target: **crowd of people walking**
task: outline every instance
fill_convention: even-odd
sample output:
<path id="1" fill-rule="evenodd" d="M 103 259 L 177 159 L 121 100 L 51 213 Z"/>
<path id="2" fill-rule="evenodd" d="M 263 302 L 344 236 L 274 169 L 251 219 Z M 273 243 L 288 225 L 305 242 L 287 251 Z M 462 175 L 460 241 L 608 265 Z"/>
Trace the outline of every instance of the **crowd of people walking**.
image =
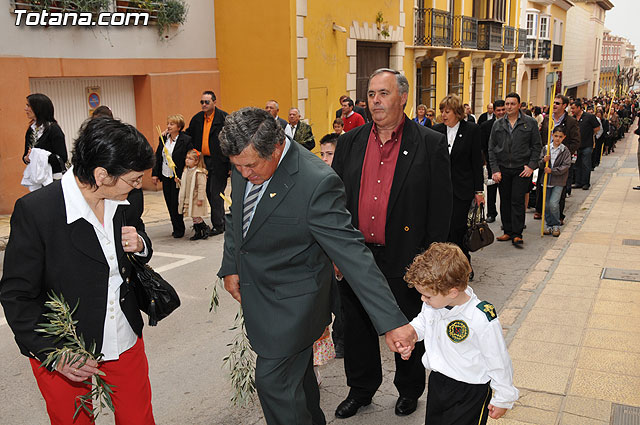
<path id="1" fill-rule="evenodd" d="M 545 219 L 545 234 L 559 237 L 565 218 L 566 200 L 574 189 L 591 190 L 591 173 L 628 130 L 639 108 L 636 96 L 571 99 L 558 93 L 550 106 L 527 105 L 516 92 L 494 100 L 478 118 L 456 93 L 445 96 L 435 110 L 420 103 L 413 118 L 405 114 L 410 84 L 400 72 L 384 68 L 370 75 L 365 102 L 342 95 L 331 132 L 319 138 L 321 160 L 309 151 L 317 147 L 313 130 L 294 106 L 283 120 L 276 100 L 267 100 L 264 108 L 244 108 L 229 114 L 218 108 L 214 91 L 202 92 L 199 109 L 187 125 L 183 114 L 169 114 L 155 153 L 140 131 L 113 118 L 111 110 L 101 106 L 81 128 L 69 166 L 64 134 L 55 121 L 52 101 L 43 94 L 28 95 L 25 111 L 30 122 L 24 139 L 25 185 L 34 191 L 16 202 L 0 288 L 0 300 L 21 352 L 29 358 L 52 423 L 70 423 L 76 396 L 87 389 L 82 382 L 99 372 L 114 384 L 115 419 L 138 424 L 154 424 L 141 318 L 131 280 L 130 254 L 148 262 L 153 250 L 141 219 L 143 207 L 142 176 L 150 168 L 154 185 L 161 184 L 174 239 L 186 236 L 185 215 L 192 218 L 194 241 L 225 233 L 222 265 L 217 273 L 233 298 L 242 303 L 248 337 L 257 356 L 255 382 L 267 424 L 326 424 L 319 402 L 320 366 L 335 357 L 343 358 L 349 395 L 334 410 L 337 418 L 349 418 L 371 402 L 382 382 L 379 334 L 395 354 L 394 385 L 399 393 L 393 410 L 398 417 L 412 414 L 428 384 L 426 423 L 477 424 L 501 417 L 519 397 L 495 308 L 475 295 L 469 284 L 475 278 L 466 238 L 470 209 L 485 207 L 489 224 L 500 218 L 503 234 L 496 239 L 523 249 L 526 209 L 535 208 L 534 219 Z M 47 292 L 58 291 L 72 304 L 81 299 L 76 315 L 79 329 L 102 348 L 103 362 L 66 359 L 48 368 L 39 368 L 49 342 L 37 331 Z M 226 217 L 223 195 L 231 175 L 232 201 Z M 89 423 L 92 418 L 84 412 L 78 423 Z M 457 394 L 443 397 L 443 387 Z M 210 226 L 205 222 L 209 204 Z"/>

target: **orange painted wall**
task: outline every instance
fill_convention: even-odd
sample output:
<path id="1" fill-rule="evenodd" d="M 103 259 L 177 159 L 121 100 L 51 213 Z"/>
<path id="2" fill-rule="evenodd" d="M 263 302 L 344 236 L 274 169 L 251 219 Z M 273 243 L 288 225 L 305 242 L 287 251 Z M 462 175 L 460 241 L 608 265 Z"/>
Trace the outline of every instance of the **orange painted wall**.
<path id="1" fill-rule="evenodd" d="M 288 110 L 297 100 L 297 77 L 295 72 L 296 50 L 291 48 L 296 37 L 295 22 L 295 0 L 279 1 L 277 6 L 272 2 L 253 0 L 249 1 L 215 1 L 216 54 L 219 59 L 221 76 L 221 95 L 227 112 L 231 112 L 245 106 L 263 107 L 268 99 L 276 99 L 280 105 L 280 117 L 286 118 Z"/>
<path id="2" fill-rule="evenodd" d="M 213 89 L 216 94 L 220 93 L 220 78 L 217 59 L 120 59 L 116 60 L 13 58 L 0 58 L 0 67 L 3 71 L 0 75 L 0 112 L 5 123 L 11 123 L 5 127 L 4 137 L 0 141 L 0 214 L 11 214 L 16 199 L 28 192 L 20 183 L 24 166 L 21 158 L 24 147 L 24 137 L 28 123 L 24 112 L 25 98 L 30 92 L 28 78 L 134 76 L 134 89 L 136 100 L 136 114 L 137 126 L 155 149 L 158 142 L 155 126 L 165 127 L 167 115 L 178 113 L 184 114 L 187 126 L 191 117 L 200 110 L 199 99 L 203 90 Z M 226 100 L 218 96 L 218 106 L 225 110 Z M 153 186 L 147 176 L 144 187 L 151 190 Z"/>

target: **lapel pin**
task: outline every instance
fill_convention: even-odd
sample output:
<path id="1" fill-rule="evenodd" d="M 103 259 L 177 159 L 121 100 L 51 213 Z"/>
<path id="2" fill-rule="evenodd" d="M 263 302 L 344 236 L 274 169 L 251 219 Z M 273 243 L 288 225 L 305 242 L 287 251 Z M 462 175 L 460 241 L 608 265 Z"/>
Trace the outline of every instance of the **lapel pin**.
<path id="1" fill-rule="evenodd" d="M 459 134 L 458 137 L 462 137 L 462 134 Z"/>
<path id="2" fill-rule="evenodd" d="M 405 156 L 408 155 L 408 151 L 404 150 L 406 151 L 403 151 L 403 153 Z"/>
<path id="3" fill-rule="evenodd" d="M 276 196 L 276 195 L 275 191 L 274 193 L 270 193 L 270 198 L 272 198 Z"/>

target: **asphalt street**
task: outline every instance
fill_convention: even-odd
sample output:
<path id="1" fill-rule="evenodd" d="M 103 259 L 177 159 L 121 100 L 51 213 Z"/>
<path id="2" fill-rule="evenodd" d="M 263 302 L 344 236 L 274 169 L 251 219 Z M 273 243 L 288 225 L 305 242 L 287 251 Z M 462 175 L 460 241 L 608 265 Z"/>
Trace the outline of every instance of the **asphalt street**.
<path id="1" fill-rule="evenodd" d="M 216 273 L 220 264 L 223 241 L 222 235 L 202 241 L 189 241 L 187 237 L 178 240 L 171 238 L 169 224 L 150 224 L 147 229 L 153 241 L 155 253 L 151 263 L 179 292 L 183 306 L 156 327 L 145 327 L 144 338 L 149 361 L 155 419 L 158 424 L 264 424 L 258 402 L 245 410 L 232 407 L 229 401 L 231 395 L 228 373 L 221 363 L 235 332 L 230 330 L 239 306 L 225 291 L 220 291 L 221 304 L 217 313 L 209 313 L 209 304 Z M 499 311 L 522 282 L 523 277 L 545 253 L 550 237 L 540 238 L 540 221 L 533 221 L 533 213 L 530 209 L 527 213 L 524 248 L 519 249 L 506 242 L 497 242 L 471 256 L 476 276 L 472 286 L 480 298 L 493 303 Z M 45 406 L 34 379 L 27 358 L 20 354 L 2 312 L 0 314 L 0 425 L 48 423 Z M 364 408 L 353 418 L 341 420 L 334 417 L 335 406 L 348 394 L 342 360 L 337 359 L 322 367 L 321 403 L 329 424 L 420 424 L 424 422 L 425 396 L 421 397 L 417 412 L 405 418 L 394 416 L 393 409 L 397 394 L 392 384 L 393 358 L 384 346 L 384 383 L 370 406 Z M 567 215 L 571 214 L 587 195 L 588 191 L 574 190 L 574 195 L 567 200 Z M 591 175 L 594 182 L 614 162 L 605 157 L 601 166 Z M 113 424 L 112 412 L 106 412 L 97 421 L 98 425 Z M 501 235 L 499 217 L 491 226 L 496 236 Z M 1 252 L 0 262 L 5 258 Z"/>

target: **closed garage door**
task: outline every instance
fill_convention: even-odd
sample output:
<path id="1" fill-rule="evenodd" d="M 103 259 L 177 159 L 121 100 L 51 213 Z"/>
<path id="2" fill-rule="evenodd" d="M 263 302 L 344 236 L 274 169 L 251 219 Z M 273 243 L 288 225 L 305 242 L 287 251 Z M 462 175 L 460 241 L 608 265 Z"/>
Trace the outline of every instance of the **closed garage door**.
<path id="1" fill-rule="evenodd" d="M 53 102 L 55 111 L 55 117 L 65 134 L 67 149 L 71 152 L 73 141 L 77 136 L 79 128 L 89 115 L 89 106 L 87 96 L 87 87 L 100 87 L 101 104 L 110 107 L 115 117 L 129 124 L 136 125 L 135 99 L 134 94 L 133 77 L 90 78 L 30 78 L 30 85 L 31 93 L 42 93 L 48 96 Z"/>

